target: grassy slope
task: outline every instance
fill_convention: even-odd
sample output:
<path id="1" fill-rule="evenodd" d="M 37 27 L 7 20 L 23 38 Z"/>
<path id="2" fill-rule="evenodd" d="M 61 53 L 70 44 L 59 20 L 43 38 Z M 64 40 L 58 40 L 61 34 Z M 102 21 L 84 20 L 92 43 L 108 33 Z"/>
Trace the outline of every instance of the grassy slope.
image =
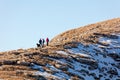
<path id="1" fill-rule="evenodd" d="M 73 41 L 82 42 L 91 42 L 88 40 L 95 40 L 92 42 L 96 41 L 97 38 L 94 36 L 97 36 L 93 34 L 96 33 L 108 34 L 115 33 L 120 33 L 120 18 L 116 18 L 114 19 L 105 21 L 94 24 L 92 24 L 82 27 L 70 30 L 62 33 L 51 40 L 51 45 L 55 46 L 53 45 L 59 45 L 69 42 Z"/>
<path id="2" fill-rule="evenodd" d="M 112 33 L 120 33 L 120 18 L 116 18 L 118 19 L 114 19 L 103 22 L 98 23 L 85 26 L 86 27 L 81 27 L 76 29 L 70 30 L 61 34 L 57 36 L 52 40 L 51 41 L 50 45 L 55 47 L 46 47 L 42 49 L 37 48 L 33 48 L 25 50 L 21 49 L 7 52 L 1 52 L 0 55 L 0 79 L 11 80 L 22 80 L 26 79 L 35 80 L 38 78 L 43 78 L 40 76 L 35 76 L 33 73 L 38 70 L 34 70 L 29 66 L 32 66 L 31 62 L 32 63 L 38 64 L 43 66 L 47 64 L 46 63 L 53 65 L 58 64 L 55 61 L 51 60 L 48 58 L 46 57 L 51 57 L 56 59 L 61 58 L 67 58 L 67 56 L 63 56 L 59 54 L 59 55 L 55 53 L 55 51 L 60 50 L 64 50 L 63 48 L 59 48 L 54 46 L 55 45 L 60 44 L 58 45 L 64 44 L 68 42 L 74 41 L 81 42 L 86 42 L 90 43 L 91 42 L 93 43 L 97 41 L 97 35 L 107 34 L 107 36 Z M 49 69 L 46 67 L 44 67 L 45 70 L 49 72 Z M 93 33 L 98 33 L 100 34 L 95 34 Z"/>

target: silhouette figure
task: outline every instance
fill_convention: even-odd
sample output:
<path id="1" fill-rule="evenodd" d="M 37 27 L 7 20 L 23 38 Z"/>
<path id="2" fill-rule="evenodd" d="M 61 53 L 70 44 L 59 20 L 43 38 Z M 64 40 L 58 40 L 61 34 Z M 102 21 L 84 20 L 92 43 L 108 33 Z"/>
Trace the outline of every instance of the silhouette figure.
<path id="1" fill-rule="evenodd" d="M 39 40 L 40 47 L 42 47 L 42 39 Z"/>
<path id="2" fill-rule="evenodd" d="M 45 40 L 43 38 L 42 41 L 42 46 L 44 47 Z"/>
<path id="3" fill-rule="evenodd" d="M 49 38 L 46 38 L 46 41 L 48 47 L 49 42 Z"/>
<path id="4" fill-rule="evenodd" d="M 37 43 L 37 45 L 36 43 L 37 47 L 40 47 L 40 44 Z"/>

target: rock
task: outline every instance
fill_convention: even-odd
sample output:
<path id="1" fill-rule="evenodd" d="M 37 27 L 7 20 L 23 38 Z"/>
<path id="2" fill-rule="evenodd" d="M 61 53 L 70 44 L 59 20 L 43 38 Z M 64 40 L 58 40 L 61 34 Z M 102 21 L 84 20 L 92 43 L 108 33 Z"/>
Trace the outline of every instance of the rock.
<path id="1" fill-rule="evenodd" d="M 41 53 L 37 52 L 32 52 L 34 53 L 25 53 L 24 56 L 30 56 L 39 55 Z"/>
<path id="2" fill-rule="evenodd" d="M 94 40 L 90 39 L 84 39 L 84 40 L 87 44 L 89 42 L 90 43 L 94 43 Z"/>
<path id="3" fill-rule="evenodd" d="M 118 75 L 118 73 L 116 69 L 110 69 L 107 73 L 114 75 Z"/>
<path id="4" fill-rule="evenodd" d="M 17 60 L 4 60 L 3 63 L 3 65 L 13 65 L 17 64 Z"/>
<path id="5" fill-rule="evenodd" d="M 114 54 L 116 53 L 112 53 L 110 54 L 107 55 L 111 57 L 115 60 L 118 61 L 120 60 L 120 55 L 116 54 L 118 53 Z"/>
<path id="6" fill-rule="evenodd" d="M 71 77 L 71 79 L 69 80 L 86 80 L 82 77 L 75 76 Z"/>
<path id="7" fill-rule="evenodd" d="M 35 75 L 30 74 L 26 75 L 28 76 L 35 79 L 36 80 L 48 80 L 46 78 L 40 75 Z"/>
<path id="8" fill-rule="evenodd" d="M 92 33 L 95 35 L 100 36 L 104 34 L 98 33 Z"/>
<path id="9" fill-rule="evenodd" d="M 117 63 L 116 66 L 119 70 L 120 68 L 120 63 Z"/>
<path id="10" fill-rule="evenodd" d="M 94 73 L 90 73 L 89 75 L 94 76 L 92 77 L 96 78 L 96 74 Z"/>
<path id="11" fill-rule="evenodd" d="M 17 61 L 18 66 L 19 65 L 25 66 L 29 66 L 32 65 L 28 62 L 25 62 Z"/>
<path id="12" fill-rule="evenodd" d="M 109 75 L 109 78 L 113 78 L 113 75 Z"/>
<path id="13" fill-rule="evenodd" d="M 96 42 L 99 44 L 103 46 L 109 46 L 110 44 L 106 42 Z"/>
<path id="14" fill-rule="evenodd" d="M 62 48 L 67 49 L 71 49 L 72 47 L 68 45 L 66 45 Z"/>
<path id="15" fill-rule="evenodd" d="M 21 53 L 19 52 L 14 52 L 11 54 L 18 55 Z"/>
<path id="16" fill-rule="evenodd" d="M 84 69 L 82 69 L 81 68 L 80 73 L 84 73 L 88 75 L 89 73 L 90 72 Z"/>
<path id="17" fill-rule="evenodd" d="M 61 65 L 56 63 L 55 66 L 56 68 L 60 68 L 61 66 Z"/>
<path id="18" fill-rule="evenodd" d="M 96 33 L 93 34 L 95 35 L 105 37 L 107 37 L 113 39 L 118 39 L 120 37 L 116 36 L 118 35 L 108 34 Z"/>
<path id="19" fill-rule="evenodd" d="M 36 76 L 36 80 L 48 80 L 46 78 L 42 76 L 38 76 L 37 78 Z"/>
<path id="20" fill-rule="evenodd" d="M 24 72 L 22 71 L 16 71 L 16 75 L 18 76 L 19 75 L 20 76 L 24 74 Z"/>
<path id="21" fill-rule="evenodd" d="M 77 53 L 79 54 L 76 53 L 76 55 L 73 55 L 77 58 L 79 58 L 83 59 L 81 58 L 86 59 L 90 59 L 92 57 L 90 56 L 85 54 L 81 54 Z"/>
<path id="22" fill-rule="evenodd" d="M 98 65 L 96 61 L 91 59 L 80 58 L 76 58 L 77 61 L 84 64 L 91 65 Z"/>
<path id="23" fill-rule="evenodd" d="M 71 77 L 71 79 L 69 80 L 81 80 L 77 77 Z"/>
<path id="24" fill-rule="evenodd" d="M 109 35 L 106 37 L 113 39 L 117 39 L 120 38 L 116 35 Z"/>
<path id="25" fill-rule="evenodd" d="M 60 66 L 59 70 L 60 68 L 60 70 L 67 71 L 69 67 L 67 66 Z"/>
<path id="26" fill-rule="evenodd" d="M 103 72 L 107 70 L 107 68 L 105 67 L 103 67 L 98 71 Z"/>
<path id="27" fill-rule="evenodd" d="M 102 79 L 96 77 L 93 79 L 97 80 L 101 80 Z"/>
<path id="28" fill-rule="evenodd" d="M 100 74 L 99 77 L 100 78 L 104 76 Z"/>
<path id="29" fill-rule="evenodd" d="M 93 66 L 89 66 L 88 69 L 90 70 L 94 70 L 98 68 L 98 65 L 91 65 Z"/>
<path id="30" fill-rule="evenodd" d="M 66 43 L 63 45 L 64 49 L 66 49 L 77 48 L 78 46 L 78 42 L 70 42 Z"/>

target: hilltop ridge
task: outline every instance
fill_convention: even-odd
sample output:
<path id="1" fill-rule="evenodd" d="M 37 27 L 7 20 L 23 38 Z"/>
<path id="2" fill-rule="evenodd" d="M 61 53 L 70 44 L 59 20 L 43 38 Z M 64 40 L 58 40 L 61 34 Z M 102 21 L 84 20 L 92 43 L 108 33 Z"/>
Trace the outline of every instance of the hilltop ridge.
<path id="1" fill-rule="evenodd" d="M 68 42 L 83 42 L 87 43 L 85 42 L 89 42 L 94 41 L 92 42 L 96 41 L 95 35 L 96 36 L 94 33 L 102 34 L 100 33 L 108 35 L 112 33 L 120 33 L 120 18 L 116 18 L 114 19 L 109 20 L 96 23 L 81 27 L 75 29 L 69 30 L 60 34 L 51 40 L 51 45 L 63 45 Z"/>

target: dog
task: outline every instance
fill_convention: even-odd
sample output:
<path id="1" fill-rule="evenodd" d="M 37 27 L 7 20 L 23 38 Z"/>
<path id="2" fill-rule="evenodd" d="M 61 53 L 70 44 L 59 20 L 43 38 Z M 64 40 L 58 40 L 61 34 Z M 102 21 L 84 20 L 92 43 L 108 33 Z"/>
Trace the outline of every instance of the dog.
<path id="1" fill-rule="evenodd" d="M 40 47 L 40 44 L 37 43 L 37 45 L 36 43 L 37 47 Z"/>

